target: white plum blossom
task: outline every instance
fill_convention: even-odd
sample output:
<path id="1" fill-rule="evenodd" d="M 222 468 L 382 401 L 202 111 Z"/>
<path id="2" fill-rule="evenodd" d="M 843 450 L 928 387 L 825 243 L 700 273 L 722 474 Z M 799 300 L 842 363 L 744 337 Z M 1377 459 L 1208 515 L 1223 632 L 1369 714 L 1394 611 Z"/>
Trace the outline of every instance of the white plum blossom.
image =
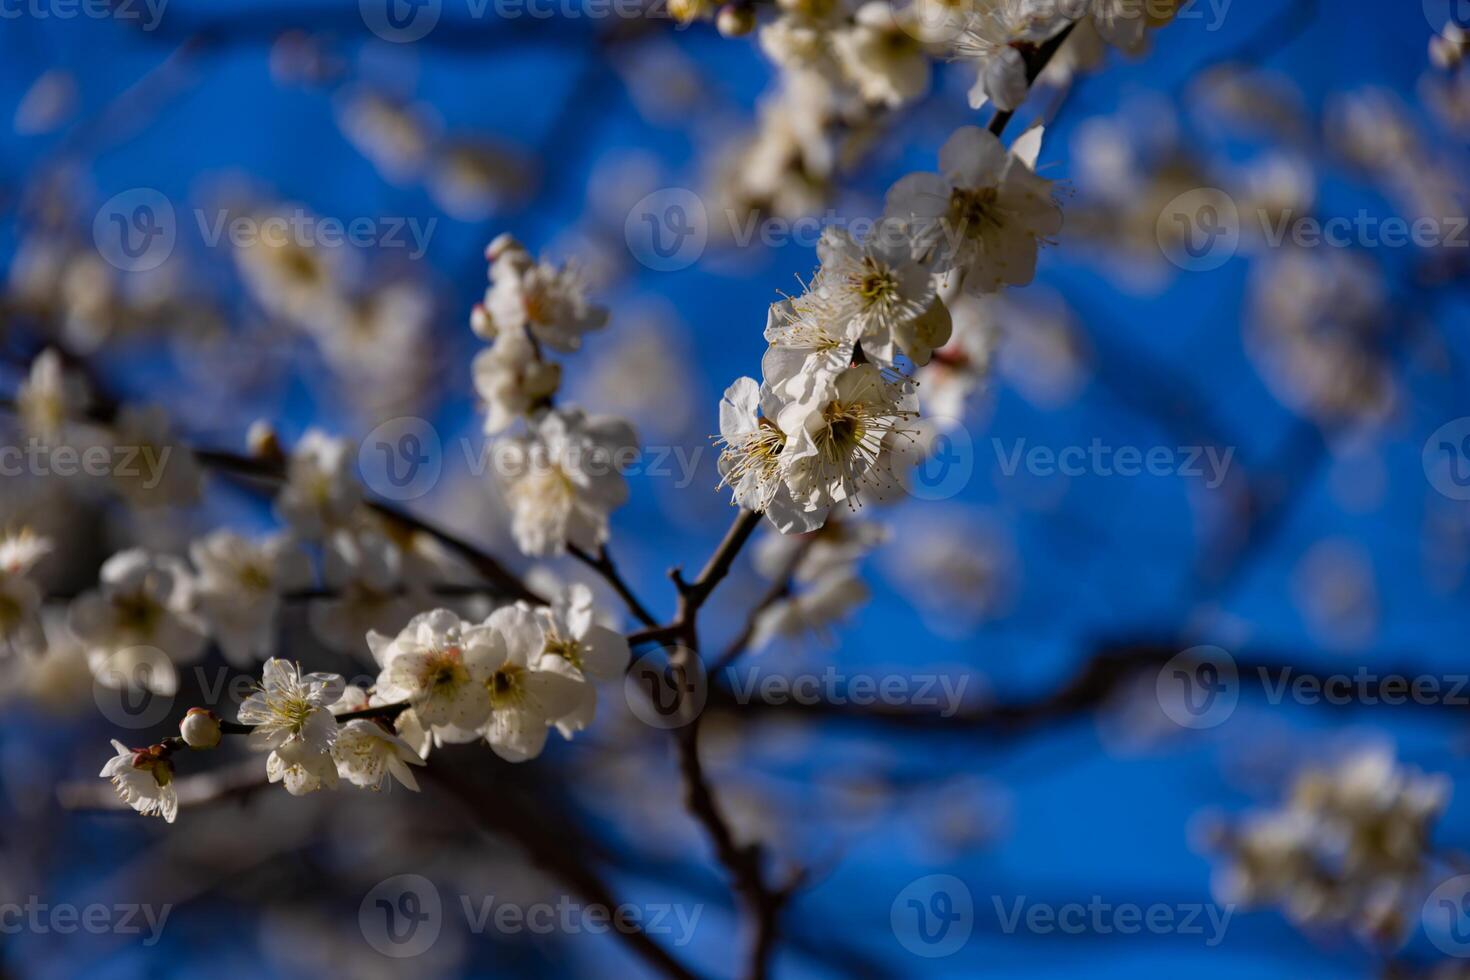
<path id="1" fill-rule="evenodd" d="M 548 262 L 534 260 L 520 243 L 503 234 L 486 250 L 491 262 L 489 273 L 491 284 L 472 323 L 477 333 L 485 339 L 494 339 L 509 331 L 525 331 L 536 342 L 560 351 L 574 351 L 579 348 L 584 334 L 603 327 L 607 321 L 607 310 L 589 303 L 582 275 L 574 266 L 565 265 L 559 268 Z"/>
<path id="2" fill-rule="evenodd" d="M 622 678 L 630 659 L 630 646 L 623 635 L 598 622 L 593 593 L 584 583 L 574 583 L 549 607 L 537 607 L 545 639 L 541 657 L 543 662 L 550 658 L 559 659 L 591 680 L 606 681 Z"/>
<path id="3" fill-rule="evenodd" d="M 560 385 L 561 371 L 559 365 L 542 360 L 535 345 L 521 328 L 507 328 L 498 334 L 492 347 L 479 353 L 474 359 L 472 370 L 476 392 L 487 408 L 484 429 L 486 435 L 495 435 L 509 428 L 517 418 L 528 415 L 534 407 L 548 404 Z"/>
<path id="4" fill-rule="evenodd" d="M 83 418 L 88 402 L 87 386 L 82 379 L 66 369 L 58 352 L 48 347 L 32 361 L 27 379 L 21 383 L 16 396 L 16 409 L 25 431 L 48 445 L 65 443 L 69 424 Z"/>
<path id="5" fill-rule="evenodd" d="M 195 583 L 196 608 L 208 625 L 211 634 L 228 661 L 241 669 L 269 657 L 275 648 L 277 619 L 282 593 L 307 587 L 311 579 L 310 561 L 290 535 L 275 535 L 256 542 L 230 531 L 219 529 L 192 543 L 189 554 L 197 572 Z"/>
<path id="6" fill-rule="evenodd" d="M 584 710 L 590 686 L 579 672 L 568 672 L 545 657 L 548 636 L 537 613 L 528 608 L 506 607 L 493 613 L 480 625 L 466 623 L 444 608 L 417 616 L 396 638 L 370 634 L 368 642 L 381 668 L 375 695 L 388 703 L 408 702 L 415 725 L 428 728 L 437 742 L 467 742 L 483 737 L 497 754 L 510 761 L 524 761 L 541 754 L 549 727 Z M 405 742 L 412 748 L 417 732 L 404 733 Z"/>
<path id="7" fill-rule="evenodd" d="M 1175 17 L 1177 4 L 1144 3 L 1139 0 L 1089 0 L 1088 9 L 1092 24 L 1101 38 L 1111 45 L 1131 55 L 1142 54 L 1146 46 L 1148 31 L 1163 26 Z"/>
<path id="8" fill-rule="evenodd" d="M 83 645 L 96 681 L 108 687 L 143 689 L 159 695 L 172 695 L 177 690 L 176 664 L 192 662 L 203 653 L 206 640 L 204 628 L 192 611 L 191 584 L 186 566 L 175 557 L 153 555 L 142 549 L 130 549 L 111 556 L 100 569 L 100 589 L 81 595 L 72 605 L 68 616 L 71 628 Z"/>
<path id="9" fill-rule="evenodd" d="M 549 606 L 536 609 L 546 639 L 540 657 L 531 664 L 539 670 L 552 670 L 589 683 L 579 686 L 580 703 L 577 708 L 557 721 L 557 726 L 564 737 L 570 737 L 572 732 L 584 730 L 594 720 L 596 709 L 596 692 L 592 685 L 622 678 L 631 658 L 630 645 L 623 635 L 597 621 L 597 614 L 591 589 L 581 583 L 573 583 Z"/>
<path id="10" fill-rule="evenodd" d="M 827 507 L 806 508 L 795 501 L 787 484 L 783 458 L 787 437 L 777 422 L 781 406 L 768 391 L 752 378 L 740 378 L 727 389 L 720 404 L 721 454 L 718 463 L 723 486 L 730 486 L 736 505 L 764 514 L 777 529 L 785 532 L 814 530 L 827 518 Z"/>
<path id="11" fill-rule="evenodd" d="M 1034 277 L 1039 244 L 1061 230 L 1062 213 L 1050 195 L 1050 182 L 1036 175 L 1033 169 L 1041 130 L 1028 131 L 1009 152 L 995 135 L 975 126 L 958 129 L 946 142 L 939 153 L 940 173 L 913 173 L 901 179 L 888 191 L 886 215 L 912 224 L 916 236 L 934 249 L 938 271 L 956 270 L 970 292 L 994 292 L 1004 284 L 1027 285 Z"/>
<path id="12" fill-rule="evenodd" d="M 240 722 L 254 727 L 248 738 L 250 747 L 259 751 L 268 751 L 267 776 L 271 783 L 283 781 L 291 795 L 303 795 L 320 788 L 335 788 L 338 780 L 337 768 L 331 751 L 338 734 L 337 720 L 328 708 L 341 698 L 345 685 L 340 675 L 325 673 L 302 674 L 298 665 L 273 657 L 264 664 L 261 688 L 244 701 L 239 711 Z"/>
<path id="13" fill-rule="evenodd" d="M 1398 763 L 1389 749 L 1371 746 L 1325 768 L 1314 768 L 1298 775 L 1282 808 L 1250 814 L 1235 826 L 1209 828 L 1206 842 L 1212 850 L 1222 851 L 1229 862 L 1214 874 L 1213 889 L 1221 903 L 1280 904 L 1295 921 L 1304 924 L 1347 924 L 1372 937 L 1397 942 L 1415 919 L 1423 898 L 1419 888 L 1434 858 L 1431 840 L 1433 826 L 1448 804 L 1449 786 L 1446 777 L 1428 775 Z"/>
<path id="14" fill-rule="evenodd" d="M 314 600 L 308 609 L 308 621 L 313 634 L 327 647 L 346 654 L 360 649 L 362 637 L 370 631 L 397 631 L 413 614 L 414 604 L 405 573 L 403 551 L 383 533 L 365 526 L 335 531 L 327 541 L 323 558 L 323 579 L 326 587 L 336 593 L 334 597 Z"/>
<path id="15" fill-rule="evenodd" d="M 840 373 L 852 364 L 857 342 L 848 324 L 834 315 L 834 304 L 823 301 L 819 295 L 810 292 L 798 297 L 772 304 L 769 308 L 764 336 L 769 346 L 761 361 L 765 387 L 782 400 L 796 397 Z"/>
<path id="16" fill-rule="evenodd" d="M 579 409 L 557 408 L 531 424 L 529 433 L 504 441 L 498 459 L 504 493 L 512 513 L 512 532 L 521 551 L 529 555 L 561 554 L 570 543 L 585 549 L 595 549 L 607 539 L 609 514 L 627 500 L 628 488 L 620 468 L 636 447 L 636 437 L 627 422 L 607 416 L 589 416 Z"/>
<path id="17" fill-rule="evenodd" d="M 917 417 L 917 400 L 910 382 L 889 380 L 872 364 L 860 364 L 846 370 L 829 384 L 782 408 L 778 422 L 786 438 L 780 461 L 791 496 L 805 510 L 818 510 L 846 500 L 855 506 L 863 491 L 886 492 L 898 484 L 891 467 L 893 452 L 904 448 L 898 443 L 913 436 L 910 421 Z"/>
<path id="18" fill-rule="evenodd" d="M 1023 50 L 1042 44 L 1083 15 L 1089 0 L 990 0 L 981 4 L 964 22 L 963 32 L 955 39 L 955 48 L 963 56 L 975 59 L 979 66 L 979 79 L 969 95 L 972 108 L 981 108 L 988 99 L 1000 110 L 1013 111 L 1024 101 L 1029 85 Z"/>
<path id="19" fill-rule="evenodd" d="M 40 588 L 28 575 L 38 562 L 53 549 L 50 540 L 35 534 L 26 528 L 0 536 L 0 660 L 15 655 L 36 656 L 46 651 L 46 640 L 42 614 L 43 596 Z"/>
<path id="20" fill-rule="evenodd" d="M 945 426 L 956 424 L 966 416 L 967 400 L 988 381 L 1001 338 L 999 301 L 995 295 L 963 293 L 947 304 L 952 317 L 953 331 L 949 342 L 935 353 L 928 363 L 917 372 L 918 392 L 926 420 Z"/>
<path id="21" fill-rule="evenodd" d="M 375 694 L 389 703 L 408 702 L 418 722 L 440 734 L 449 734 L 453 740 L 454 731 L 472 732 L 484 724 L 491 708 L 487 684 L 495 667 L 503 660 L 504 638 L 495 630 L 465 623 L 448 609 L 438 609 L 415 616 L 394 638 L 370 631 L 366 640 L 380 668 Z"/>
<path id="22" fill-rule="evenodd" d="M 356 448 L 350 440 L 332 437 L 316 429 L 308 429 L 297 442 L 287 463 L 286 483 L 275 500 L 276 513 L 304 540 L 319 540 L 351 522 L 361 503 L 361 488 L 354 475 Z"/>
<path id="23" fill-rule="evenodd" d="M 595 697 L 584 675 L 565 672 L 546 657 L 548 639 L 540 617 L 530 609 L 518 606 L 499 609 L 486 620 L 483 627 L 495 631 L 503 640 L 500 657 L 485 685 L 490 705 L 490 717 L 482 732 L 487 743 L 498 756 L 512 762 L 526 761 L 541 755 L 550 727 L 566 720 L 565 737 L 578 726 L 577 721 L 586 716 L 588 699 Z M 563 647 L 565 651 L 579 656 L 585 650 L 579 643 L 575 648 Z M 598 656 L 614 651 L 598 650 Z"/>
<path id="24" fill-rule="evenodd" d="M 425 765 L 424 759 L 402 738 L 376 719 L 353 719 L 342 724 L 332 750 L 339 776 L 356 786 L 376 790 L 380 789 L 385 778 L 390 775 L 409 790 L 418 791 L 418 784 L 408 765 Z"/>
<path id="25" fill-rule="evenodd" d="M 895 108 L 922 96 L 928 88 L 931 71 L 929 61 L 914 36 L 896 21 L 894 8 L 881 0 L 871 0 L 858 8 L 852 24 L 832 34 L 832 47 L 844 74 L 867 102 Z"/>
<path id="26" fill-rule="evenodd" d="M 752 649 L 761 650 L 778 638 L 795 638 L 811 633 L 821 634 L 833 624 L 866 603 L 870 596 L 869 589 L 857 572 L 849 567 L 839 567 L 819 576 L 796 595 L 773 604 L 758 615 L 750 641 Z"/>
<path id="27" fill-rule="evenodd" d="M 887 528 L 877 523 L 849 520 L 828 522 L 808 537 L 776 534 L 761 539 L 756 545 L 753 558 L 756 568 L 766 577 L 773 580 L 789 577 L 792 594 L 770 605 L 757 617 L 751 639 L 752 649 L 760 650 L 779 638 L 798 638 L 814 633 L 821 635 L 833 624 L 867 602 L 870 592 L 858 574 L 858 563 L 887 538 Z"/>
<path id="28" fill-rule="evenodd" d="M 848 338 L 860 343 L 866 358 L 891 368 L 900 351 L 918 366 L 927 363 L 934 349 L 948 342 L 951 330 L 950 314 L 939 300 L 929 268 L 914 256 L 914 244 L 900 221 L 881 222 L 865 242 L 856 240 L 842 228 L 826 228 L 817 246 L 822 265 L 810 291 L 817 302 L 827 306 L 820 318 L 846 325 Z"/>
<path id="29" fill-rule="evenodd" d="M 113 423 L 114 445 L 123 455 L 111 470 L 113 486 L 134 506 L 144 508 L 191 505 L 199 499 L 203 478 L 197 462 L 187 448 L 179 444 L 166 413 L 159 405 L 142 406 L 123 405 Z"/>
<path id="30" fill-rule="evenodd" d="M 173 785 L 173 766 L 160 746 L 145 749 L 131 749 L 115 739 L 111 741 L 117 754 L 105 764 L 99 775 L 110 780 L 121 799 L 140 814 L 159 816 L 169 823 L 176 821 L 178 809 L 177 791 Z"/>

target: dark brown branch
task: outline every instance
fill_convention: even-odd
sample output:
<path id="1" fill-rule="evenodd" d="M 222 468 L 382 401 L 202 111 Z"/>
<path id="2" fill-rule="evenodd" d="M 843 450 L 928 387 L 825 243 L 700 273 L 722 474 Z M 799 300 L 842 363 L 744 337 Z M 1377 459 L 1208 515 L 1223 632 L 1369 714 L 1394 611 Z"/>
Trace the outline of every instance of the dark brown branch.
<path id="1" fill-rule="evenodd" d="M 1076 23 L 1072 23 L 1041 45 L 1026 55 L 1026 74 L 1028 87 L 1033 84 L 1063 45 L 1076 27 Z M 997 137 L 1001 136 L 1014 115 L 1014 111 L 998 110 L 991 119 L 988 129 Z"/>
<path id="2" fill-rule="evenodd" d="M 906 704 L 855 704 L 848 700 L 793 701 L 739 700 L 731 689 L 711 686 L 706 709 L 760 716 L 766 715 L 878 725 L 921 732 L 964 734 L 982 733 L 994 737 L 1014 737 L 1077 719 L 1107 704 L 1131 684 L 1161 669 L 1169 660 L 1192 645 L 1189 641 L 1142 640 L 1104 645 L 1058 688 L 1037 698 L 1007 700 L 969 706 L 947 715 L 933 709 Z M 1440 676 L 1408 666 L 1380 670 L 1326 671 L 1304 669 L 1293 665 L 1290 656 L 1254 649 L 1233 657 L 1240 687 L 1283 692 L 1280 697 L 1290 701 L 1294 684 L 1307 684 L 1314 693 L 1312 704 L 1339 711 L 1359 709 L 1432 710 L 1465 715 L 1470 712 L 1463 693 L 1455 694 L 1453 676 Z M 1414 678 L 1436 677 L 1441 681 L 1440 696 L 1416 699 L 1406 692 Z M 1351 697 L 1324 687 L 1340 678 L 1352 678 Z"/>
<path id="3" fill-rule="evenodd" d="M 543 815 L 528 810 L 517 803 L 512 794 L 498 792 L 493 795 L 481 792 L 447 767 L 429 766 L 425 771 L 426 777 L 460 803 L 467 814 L 489 831 L 508 834 L 524 848 L 530 860 L 578 894 L 590 905 L 605 909 L 610 921 L 624 922 L 615 915 L 621 904 L 608 887 L 576 852 L 568 849 L 568 841 L 547 826 Z M 610 930 L 658 973 L 676 980 L 696 980 L 697 976 L 657 943 L 635 922 L 628 922 L 627 927 Z"/>
<path id="4" fill-rule="evenodd" d="M 799 875 L 783 886 L 772 886 L 765 876 L 763 851 L 759 845 L 739 843 L 704 769 L 699 751 L 700 712 L 689 698 L 680 698 L 680 725 L 674 733 L 687 810 L 704 830 L 749 920 L 751 933 L 746 975 L 754 980 L 762 980 L 769 975 L 770 962 L 777 940 L 780 915 L 800 881 Z M 742 510 L 693 582 L 686 581 L 678 568 L 669 573 L 679 592 L 677 615 L 666 631 L 675 644 L 668 653 L 670 667 L 679 675 L 679 692 L 692 689 L 690 674 L 700 670 L 697 613 L 728 574 L 737 556 L 764 518 L 760 513 Z"/>
<path id="5" fill-rule="evenodd" d="M 600 574 L 621 598 L 636 618 L 647 627 L 655 629 L 658 625 L 658 621 L 638 598 L 628 583 L 621 575 L 606 545 L 602 545 L 595 556 L 576 545 L 568 543 L 568 552 L 579 561 Z"/>
<path id="6" fill-rule="evenodd" d="M 797 570 L 818 539 L 815 533 L 806 536 L 800 541 L 774 578 L 770 586 L 748 613 L 745 622 L 737 636 L 731 640 L 722 653 L 710 666 L 709 673 L 714 676 L 731 665 L 745 650 L 753 637 L 761 615 L 781 600 L 791 595 Z"/>
<path id="7" fill-rule="evenodd" d="M 500 593 L 510 598 L 540 604 L 547 603 L 493 556 L 455 534 L 424 519 L 396 509 L 380 502 L 368 500 L 365 504 L 381 517 L 406 529 L 429 535 L 462 558 L 489 581 Z M 286 479 L 284 467 L 278 461 L 258 459 L 220 450 L 193 450 L 194 457 L 207 468 L 235 476 L 278 483 Z"/>

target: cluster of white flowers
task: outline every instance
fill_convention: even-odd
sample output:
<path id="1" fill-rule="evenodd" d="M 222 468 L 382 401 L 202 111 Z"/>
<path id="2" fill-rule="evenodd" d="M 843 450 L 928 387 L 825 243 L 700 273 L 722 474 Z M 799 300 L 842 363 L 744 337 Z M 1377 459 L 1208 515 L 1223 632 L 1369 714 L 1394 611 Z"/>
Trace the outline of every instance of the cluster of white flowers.
<path id="1" fill-rule="evenodd" d="M 549 609 L 520 604 L 497 610 L 481 623 L 468 623 L 443 608 L 416 616 L 395 639 L 371 633 L 368 642 L 381 669 L 375 694 L 386 702 L 406 702 L 410 706 L 399 719 L 400 728 L 420 733 L 418 744 L 425 753 L 429 745 L 484 740 L 497 755 L 515 763 L 540 756 L 552 725 L 567 738 L 586 727 L 595 714 L 596 693 L 591 681 L 618 676 L 628 661 L 628 644 L 621 636 L 591 622 L 590 595 L 574 591 L 568 604 Z"/>
<path id="2" fill-rule="evenodd" d="M 619 465 L 636 447 L 635 433 L 625 421 L 552 404 L 560 382 L 560 366 L 545 360 L 545 348 L 567 353 L 579 350 L 584 335 L 607 324 L 607 310 L 589 303 L 584 284 L 576 268 L 535 261 L 520 243 L 502 234 L 487 249 L 491 287 L 470 318 L 473 331 L 493 346 L 477 355 L 473 369 L 476 389 L 486 408 L 485 435 L 498 436 L 523 419 L 525 431 L 506 437 L 495 454 L 499 476 L 512 517 L 512 531 L 520 550 L 529 555 L 555 555 L 572 545 L 594 550 L 607 540 L 609 514 L 625 502 L 628 490 Z"/>
<path id="3" fill-rule="evenodd" d="M 960 59 L 974 63 L 977 78 L 969 98 L 974 109 L 991 103 L 1001 110 L 1015 110 L 1025 98 L 1043 45 L 1071 34 L 1043 78 L 1063 82 L 1076 72 L 1097 66 L 1109 46 L 1135 56 L 1145 51 L 1149 33 L 1172 19 L 1178 5 L 1170 0 L 916 0 L 906 3 L 883 0 L 778 0 L 774 17 L 759 27 L 760 49 L 781 69 L 777 95 L 763 106 L 756 135 L 727 159 L 735 159 L 717 181 L 731 204 L 791 217 L 812 212 L 821 203 L 836 160 L 858 148 L 889 112 L 921 98 L 929 90 L 934 63 Z M 682 21 L 713 17 L 728 37 L 749 33 L 757 27 L 753 8 L 701 0 L 678 0 L 670 12 Z"/>
<path id="4" fill-rule="evenodd" d="M 1234 827 L 1214 830 L 1208 844 L 1229 862 L 1216 873 L 1214 887 L 1219 901 L 1249 905 L 1278 904 L 1301 925 L 1350 925 L 1369 939 L 1393 942 L 1404 937 L 1424 899 L 1425 875 L 1432 867 L 1431 829 L 1449 800 L 1449 780 L 1400 766 L 1389 750 L 1371 749 L 1348 757 L 1332 768 L 1307 770 L 1297 777 L 1284 807 L 1254 815 Z"/>
<path id="5" fill-rule="evenodd" d="M 81 595 L 70 605 L 69 626 L 84 647 L 89 665 L 98 683 L 117 689 L 140 689 L 163 695 L 173 695 L 179 686 L 175 665 L 191 663 L 204 654 L 207 629 L 193 609 L 192 578 L 186 565 L 174 556 L 156 555 L 135 547 L 115 554 L 101 566 L 99 589 Z"/>
<path id="6" fill-rule="evenodd" d="M 820 636 L 869 600 L 870 592 L 860 573 L 859 562 L 886 539 L 887 532 L 882 526 L 864 521 L 829 521 L 809 540 L 787 535 L 771 534 L 756 545 L 754 560 L 757 570 L 770 580 L 790 579 L 790 594 L 767 606 L 756 618 L 749 643 L 757 651 L 780 639 L 803 638 L 812 633 Z"/>
<path id="7" fill-rule="evenodd" d="M 951 340 L 954 321 L 941 293 L 958 291 L 985 294 L 1032 280 L 1040 245 L 1061 228 L 1061 213 L 1034 167 L 1043 133 L 1031 129 L 1008 151 L 991 132 L 968 126 L 956 132 L 940 150 L 940 173 L 915 173 L 902 178 L 889 192 L 885 216 L 863 240 L 835 227 L 825 231 L 818 247 L 821 265 L 806 294 L 772 305 L 768 318 L 762 382 L 742 377 L 727 389 L 721 404 L 721 474 L 740 506 L 763 513 L 782 532 L 808 532 L 821 526 L 834 504 L 885 498 L 899 486 L 892 466 L 914 449 L 919 404 L 909 370 L 928 364 Z"/>
<path id="8" fill-rule="evenodd" d="M 265 770 L 270 783 L 281 782 L 293 796 L 337 787 L 342 779 L 357 787 L 379 789 L 389 775 L 413 791 L 419 788 L 409 766 L 423 766 L 433 746 L 483 740 L 499 757 L 516 763 L 539 757 L 553 726 L 568 740 L 594 721 L 597 703 L 596 684 L 621 677 L 631 656 L 627 639 L 599 622 L 588 587 L 574 584 L 546 607 L 522 602 L 497 609 L 481 622 L 471 622 L 442 607 L 416 616 L 396 636 L 368 633 L 365 641 L 380 670 L 372 691 L 347 685 L 341 675 L 302 672 L 298 665 L 274 657 L 265 661 L 260 687 L 240 706 L 239 723 L 250 727 L 249 746 L 268 753 Z M 178 745 L 167 742 L 136 751 L 115 743 L 118 753 L 101 774 L 113 780 L 123 800 L 141 813 L 162 815 L 172 823 L 177 809 L 171 754 Z M 222 724 L 212 712 L 195 708 L 181 720 L 181 744 L 196 749 L 214 748 L 221 740 Z"/>

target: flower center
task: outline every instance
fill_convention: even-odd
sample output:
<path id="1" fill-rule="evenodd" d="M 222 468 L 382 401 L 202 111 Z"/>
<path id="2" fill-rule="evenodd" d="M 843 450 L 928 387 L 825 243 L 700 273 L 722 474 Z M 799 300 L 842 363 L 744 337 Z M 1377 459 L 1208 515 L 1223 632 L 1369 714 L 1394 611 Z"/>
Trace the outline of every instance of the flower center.
<path id="1" fill-rule="evenodd" d="M 492 707 L 497 709 L 518 703 L 522 696 L 522 682 L 525 669 L 515 665 L 504 665 L 493 674 L 486 684 L 490 697 Z"/>
<path id="2" fill-rule="evenodd" d="M 425 670 L 424 681 L 426 686 L 435 690 L 457 687 L 468 679 L 468 673 L 463 665 L 460 647 L 454 646 L 434 653 L 429 659 Z"/>
<path id="3" fill-rule="evenodd" d="M 574 639 L 564 637 L 554 634 L 549 634 L 544 648 L 543 653 L 559 656 L 580 670 L 582 665 L 581 647 Z"/>
<path id="4" fill-rule="evenodd" d="M 949 219 L 959 233 L 971 238 L 980 237 L 988 227 L 998 227 L 1002 224 L 1000 210 L 997 206 L 999 193 L 995 187 L 978 188 L 956 188 L 952 191 L 949 204 Z"/>
<path id="5" fill-rule="evenodd" d="M 141 593 L 133 593 L 116 596 L 113 601 L 117 624 L 120 628 L 136 636 L 146 636 L 152 633 L 162 614 L 161 607 L 149 597 Z"/>

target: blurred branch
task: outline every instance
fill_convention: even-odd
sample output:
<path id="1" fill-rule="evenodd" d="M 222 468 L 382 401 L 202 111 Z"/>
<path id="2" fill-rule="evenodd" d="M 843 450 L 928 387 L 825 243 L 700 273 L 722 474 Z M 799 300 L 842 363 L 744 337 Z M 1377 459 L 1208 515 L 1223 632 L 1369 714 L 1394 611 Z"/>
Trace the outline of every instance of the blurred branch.
<path id="1" fill-rule="evenodd" d="M 1049 693 L 1036 698 L 1006 700 L 964 708 L 947 715 L 937 710 L 905 704 L 855 704 L 841 691 L 833 700 L 741 700 L 728 686 L 711 685 L 707 702 L 710 710 L 795 717 L 813 720 L 880 724 L 919 731 L 1017 736 L 1050 724 L 1074 720 L 1102 706 L 1131 683 L 1164 666 L 1171 659 L 1194 644 L 1187 641 L 1140 640 L 1101 646 L 1070 679 Z M 1274 697 L 1292 699 L 1291 688 L 1304 683 L 1323 694 L 1312 702 L 1336 710 L 1392 708 L 1405 710 L 1431 708 L 1439 711 L 1464 713 L 1470 706 L 1470 683 L 1461 692 L 1446 691 L 1443 697 L 1414 699 L 1408 694 L 1413 679 L 1435 675 L 1407 666 L 1368 672 L 1362 667 L 1355 673 L 1307 670 L 1293 665 L 1289 656 L 1273 656 L 1270 651 L 1254 650 L 1233 658 L 1240 686 L 1259 689 Z M 1354 698 L 1343 698 L 1331 693 L 1340 680 L 1351 679 Z"/>
<path id="2" fill-rule="evenodd" d="M 642 930 L 640 923 L 617 918 L 617 911 L 623 904 L 591 869 L 590 864 L 574 845 L 584 843 L 567 828 L 550 829 L 545 813 L 533 813 L 518 803 L 511 792 L 496 792 L 493 796 L 464 781 L 451 767 L 431 764 L 423 770 L 426 777 L 460 803 L 465 814 L 488 831 L 506 835 L 523 847 L 531 861 L 578 894 L 590 905 L 604 909 L 610 922 L 619 922 L 621 927 L 609 930 L 658 973 L 676 980 L 696 980 L 696 975 L 683 966 Z M 269 785 L 260 758 L 211 772 L 175 779 L 174 784 L 181 808 L 195 808 L 215 803 L 244 799 Z M 58 801 L 67 811 L 132 811 L 103 780 L 62 784 L 57 791 Z"/>
<path id="3" fill-rule="evenodd" d="M 615 912 L 622 904 L 578 852 L 579 838 L 568 839 L 567 828 L 548 827 L 548 815 L 541 810 L 533 811 L 517 803 L 514 793 L 505 792 L 501 785 L 494 792 L 484 791 L 467 781 L 452 767 L 439 767 L 432 764 L 424 771 L 427 778 L 463 806 L 464 813 L 487 831 L 506 834 L 523 847 L 531 861 L 581 896 L 590 905 L 606 910 L 610 921 L 621 922 Z M 610 931 L 660 974 L 680 980 L 695 980 L 696 976 L 649 936 L 637 922 Z"/>

